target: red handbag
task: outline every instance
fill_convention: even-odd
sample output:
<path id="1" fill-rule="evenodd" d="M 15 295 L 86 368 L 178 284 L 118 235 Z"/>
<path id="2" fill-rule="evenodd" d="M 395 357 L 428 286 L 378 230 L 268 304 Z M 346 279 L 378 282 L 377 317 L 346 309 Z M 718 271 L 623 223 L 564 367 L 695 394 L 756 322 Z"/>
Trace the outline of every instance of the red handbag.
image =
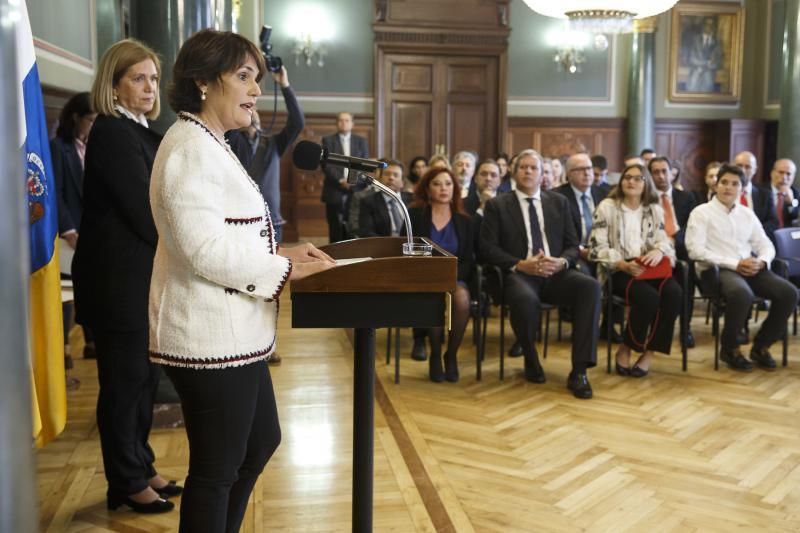
<path id="1" fill-rule="evenodd" d="M 637 263 L 645 268 L 645 270 L 633 279 L 639 280 L 662 279 L 672 278 L 673 270 L 669 258 L 664 256 L 660 262 L 654 266 L 645 265 L 641 256 L 634 259 Z"/>

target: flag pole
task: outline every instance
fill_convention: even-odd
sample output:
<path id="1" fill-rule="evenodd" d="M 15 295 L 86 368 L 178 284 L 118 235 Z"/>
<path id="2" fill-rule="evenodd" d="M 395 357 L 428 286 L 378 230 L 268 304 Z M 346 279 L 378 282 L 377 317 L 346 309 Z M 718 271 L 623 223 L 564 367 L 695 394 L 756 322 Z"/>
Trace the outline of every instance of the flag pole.
<path id="1" fill-rule="evenodd" d="M 0 191 L 0 292 L 0 307 L 3 317 L 0 321 L 0 339 L 4 340 L 0 353 L 0 474 L 0 531 L 34 533 L 38 528 L 35 463 L 31 433 L 31 374 L 29 354 L 28 298 L 30 279 L 29 227 L 19 124 L 21 113 L 18 104 L 18 97 L 22 87 L 17 78 L 16 35 L 19 18 L 18 3 L 13 4 L 8 0 L 0 0 L 0 71 L 11 75 L 4 76 L 0 93 Z"/>

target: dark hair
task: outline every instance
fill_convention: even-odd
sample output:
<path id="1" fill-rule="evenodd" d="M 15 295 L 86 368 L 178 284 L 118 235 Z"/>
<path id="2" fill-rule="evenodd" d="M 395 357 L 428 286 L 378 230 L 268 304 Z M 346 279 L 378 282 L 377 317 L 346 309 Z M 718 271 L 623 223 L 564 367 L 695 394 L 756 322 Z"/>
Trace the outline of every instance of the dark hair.
<path id="1" fill-rule="evenodd" d="M 643 148 L 640 153 L 639 156 L 642 157 L 646 154 L 651 153 L 655 153 L 655 151 L 651 148 Z"/>
<path id="2" fill-rule="evenodd" d="M 670 161 L 667 157 L 663 156 L 656 156 L 651 159 L 648 163 L 647 168 L 648 172 L 652 174 L 652 165 L 657 162 L 665 162 L 669 170 L 671 171 L 672 165 Z"/>
<path id="3" fill-rule="evenodd" d="M 591 162 L 593 167 L 599 168 L 601 170 L 608 170 L 608 162 L 606 157 L 602 155 L 598 154 L 591 157 Z"/>
<path id="4" fill-rule="evenodd" d="M 482 166 L 486 164 L 490 164 L 495 166 L 498 167 L 498 172 L 499 170 L 499 165 L 497 161 L 497 160 L 489 158 L 482 160 L 476 167 L 476 172 Z"/>
<path id="5" fill-rule="evenodd" d="M 201 92 L 196 83 L 201 82 L 208 83 L 221 80 L 223 74 L 233 71 L 241 67 L 251 56 L 258 68 L 256 79 L 257 83 L 265 73 L 266 69 L 263 57 L 257 46 L 241 35 L 230 32 L 222 32 L 209 29 L 204 29 L 191 36 L 181 47 L 173 67 L 173 78 L 168 90 L 168 97 L 170 105 L 175 112 L 186 111 L 196 113 L 201 110 Z"/>
<path id="6" fill-rule="evenodd" d="M 401 169 L 401 173 L 404 172 L 405 168 L 403 164 L 399 161 L 394 159 L 382 158 L 381 157 L 380 161 L 384 162 L 389 166 L 396 166 L 400 168 Z"/>
<path id="7" fill-rule="evenodd" d="M 739 179 L 743 188 L 747 183 L 745 174 L 743 169 L 737 165 L 728 163 L 727 162 L 722 164 L 719 168 L 717 176 L 718 176 L 718 180 L 721 179 L 724 174 L 732 174 L 736 175 Z"/>
<path id="8" fill-rule="evenodd" d="M 641 202 L 643 206 L 658 203 L 658 196 L 651 176 L 645 170 L 644 166 L 639 164 L 633 164 L 625 166 L 620 175 L 620 181 L 609 193 L 606 197 L 621 202 L 624 197 L 621 186 L 624 177 L 630 169 L 638 169 L 642 174 L 644 186 L 642 193 Z"/>
<path id="9" fill-rule="evenodd" d="M 459 180 L 451 170 L 446 168 L 431 168 L 425 174 L 417 183 L 414 190 L 414 198 L 408 207 L 427 207 L 431 205 L 430 199 L 428 193 L 428 188 L 432 180 L 442 173 L 447 174 L 451 179 L 453 183 L 453 194 L 450 205 L 452 214 L 460 213 L 465 214 L 463 203 L 461 196 L 461 186 Z"/>
<path id="10" fill-rule="evenodd" d="M 56 130 L 56 136 L 68 143 L 74 141 L 77 131 L 78 120 L 93 113 L 91 106 L 88 92 L 81 92 L 74 95 L 70 98 L 62 109 L 58 121 L 58 126 Z"/>
<path id="11" fill-rule="evenodd" d="M 496 161 L 500 161 L 498 160 L 503 159 L 508 163 L 510 163 L 510 159 L 507 153 L 503 152 L 499 152 L 494 159 Z"/>
<path id="12" fill-rule="evenodd" d="M 414 173 L 414 168 L 418 161 L 424 161 L 426 168 L 428 164 L 428 160 L 422 156 L 415 156 L 411 161 L 408 168 L 408 175 L 407 179 L 413 184 L 417 183 L 421 176 Z"/>

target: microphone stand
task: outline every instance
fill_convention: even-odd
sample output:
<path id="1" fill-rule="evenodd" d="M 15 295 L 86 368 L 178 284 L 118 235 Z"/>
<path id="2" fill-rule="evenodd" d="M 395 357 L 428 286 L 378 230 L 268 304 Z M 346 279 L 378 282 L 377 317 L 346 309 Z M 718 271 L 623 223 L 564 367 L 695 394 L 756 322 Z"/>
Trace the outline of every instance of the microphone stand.
<path id="1" fill-rule="evenodd" d="M 394 192 L 388 187 L 369 175 L 351 170 L 351 173 L 355 172 L 357 174 L 356 178 L 352 184 L 358 181 L 359 178 L 363 180 L 367 185 L 373 185 L 386 195 L 388 196 L 400 206 L 404 219 L 406 227 L 408 248 L 409 253 L 413 250 L 413 239 L 412 230 L 409 213 L 399 194 Z"/>

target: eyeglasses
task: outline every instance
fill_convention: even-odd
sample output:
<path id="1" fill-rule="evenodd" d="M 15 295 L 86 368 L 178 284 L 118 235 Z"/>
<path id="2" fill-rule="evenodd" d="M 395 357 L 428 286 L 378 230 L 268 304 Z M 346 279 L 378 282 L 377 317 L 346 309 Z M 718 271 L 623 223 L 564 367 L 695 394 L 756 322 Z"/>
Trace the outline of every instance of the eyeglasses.
<path id="1" fill-rule="evenodd" d="M 643 176 L 639 175 L 625 175 L 620 179 L 624 180 L 638 182 L 643 182 L 644 180 Z"/>
<path id="2" fill-rule="evenodd" d="M 593 171 L 593 167 L 589 166 L 585 166 L 587 167 L 575 167 L 570 170 L 570 172 L 581 172 L 588 173 Z"/>

